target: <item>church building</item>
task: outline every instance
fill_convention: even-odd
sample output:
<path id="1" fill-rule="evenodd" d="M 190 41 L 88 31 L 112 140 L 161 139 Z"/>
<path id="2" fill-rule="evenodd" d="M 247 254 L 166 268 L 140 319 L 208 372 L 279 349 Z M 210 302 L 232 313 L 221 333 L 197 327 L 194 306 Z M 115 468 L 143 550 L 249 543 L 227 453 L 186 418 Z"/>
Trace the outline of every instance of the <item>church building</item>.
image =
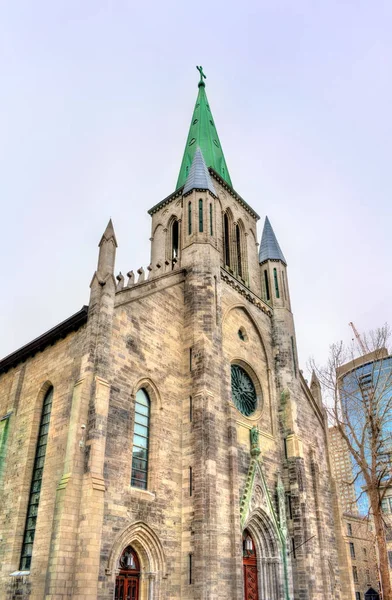
<path id="1" fill-rule="evenodd" d="M 98 265 L 90 283 L 90 304 L 0 362 L 0 599 L 9 600 L 307 600 L 346 599 L 339 572 L 338 537 L 327 447 L 327 425 L 317 379 L 307 385 L 299 366 L 286 260 L 267 217 L 259 244 L 257 230 L 258 214 L 234 189 L 206 92 L 204 74 L 200 66 L 198 92 L 175 191 L 151 208 L 151 259 L 148 267 L 115 276 L 117 238 L 111 220 L 99 241 Z"/>

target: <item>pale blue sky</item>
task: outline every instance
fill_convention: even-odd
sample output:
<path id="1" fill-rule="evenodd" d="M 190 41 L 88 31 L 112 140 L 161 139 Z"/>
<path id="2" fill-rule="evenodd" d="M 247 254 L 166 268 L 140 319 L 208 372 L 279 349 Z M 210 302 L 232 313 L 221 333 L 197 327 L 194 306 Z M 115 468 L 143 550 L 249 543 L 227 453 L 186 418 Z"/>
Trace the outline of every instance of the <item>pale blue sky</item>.
<path id="1" fill-rule="evenodd" d="M 2 292 L 0 296 L 0 356 L 7 355 L 78 310 L 89 298 L 89 282 L 96 266 L 97 244 L 110 216 L 119 242 L 117 269 L 123 272 L 149 264 L 150 224 L 147 210 L 174 190 L 197 91 L 198 75 L 194 65 L 202 64 L 207 75 L 207 92 L 235 190 L 263 217 L 268 214 L 289 264 L 289 279 L 302 368 L 311 354 L 324 361 L 331 341 L 352 338 L 347 322 L 353 320 L 361 331 L 391 320 L 391 243 L 392 35 L 392 2 L 384 1 L 316 0 L 220 2 L 142 2 L 74 0 L 0 1 L 0 132 Z"/>

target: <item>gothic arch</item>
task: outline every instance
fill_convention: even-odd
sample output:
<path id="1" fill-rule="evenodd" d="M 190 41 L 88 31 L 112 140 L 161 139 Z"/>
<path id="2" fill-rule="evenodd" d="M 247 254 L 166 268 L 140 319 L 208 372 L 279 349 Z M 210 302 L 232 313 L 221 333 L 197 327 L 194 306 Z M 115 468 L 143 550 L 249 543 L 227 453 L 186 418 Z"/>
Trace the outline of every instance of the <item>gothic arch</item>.
<path id="1" fill-rule="evenodd" d="M 268 355 L 262 334 L 259 327 L 257 323 L 248 309 L 244 304 L 238 303 L 227 308 L 223 316 L 222 321 L 222 326 L 224 325 L 225 321 L 228 317 L 231 312 L 236 309 L 242 309 L 246 315 L 252 323 L 258 336 L 266 362 L 268 371 L 270 368 L 270 363 Z"/>
<path id="2" fill-rule="evenodd" d="M 181 220 L 176 214 L 172 214 L 169 218 L 165 229 L 166 233 L 166 248 L 165 252 L 166 256 L 165 259 L 172 262 L 175 257 L 177 262 L 180 256 L 181 240 Z M 174 228 L 175 224 L 177 226 L 176 243 L 174 237 Z M 176 245 L 176 250 L 173 249 Z M 171 265 L 174 266 L 174 263 Z"/>
<path id="3" fill-rule="evenodd" d="M 245 281 L 249 280 L 248 279 L 248 267 L 247 244 L 247 236 L 246 229 L 242 220 L 243 219 L 238 219 L 237 223 L 234 223 L 233 232 L 234 230 L 234 236 L 233 243 L 234 247 L 235 263 L 235 270 L 238 276 Z"/>
<path id="4" fill-rule="evenodd" d="M 118 535 L 113 544 L 110 552 L 106 570 L 106 575 L 110 576 L 114 588 L 119 569 L 119 561 L 122 553 L 127 546 L 131 546 L 136 553 L 140 566 L 140 577 L 139 600 L 161 600 L 165 595 L 163 580 L 167 578 L 167 564 L 162 544 L 155 531 L 142 521 L 138 521 L 128 526 Z"/>
<path id="5" fill-rule="evenodd" d="M 137 553 L 139 558 L 142 572 L 159 574 L 160 578 L 167 576 L 167 568 L 166 559 L 161 541 L 155 531 L 142 521 L 138 521 L 128 526 L 118 535 L 113 544 L 109 555 L 106 572 L 109 575 L 115 575 L 119 567 L 119 560 L 124 549 L 129 545 L 133 547 Z"/>
<path id="6" fill-rule="evenodd" d="M 140 379 L 139 379 L 132 389 L 131 396 L 134 399 L 138 390 L 142 388 L 146 389 L 149 395 L 151 400 L 156 404 L 157 408 L 161 409 L 163 408 L 161 395 L 156 384 L 149 378 L 145 377 Z"/>
<path id="7" fill-rule="evenodd" d="M 162 223 L 158 223 L 155 227 L 152 233 L 152 238 L 154 238 L 159 228 L 162 228 L 163 230 L 163 226 Z"/>
<path id="8" fill-rule="evenodd" d="M 222 246 L 223 266 L 227 266 L 232 270 L 235 263 L 235 256 L 233 250 L 233 243 L 235 230 L 233 224 L 234 223 L 233 214 L 230 208 L 228 207 L 222 212 Z"/>
<path id="9" fill-rule="evenodd" d="M 260 600 L 284 600 L 284 577 L 285 579 L 282 557 L 282 548 L 278 533 L 269 515 L 262 508 L 256 508 L 251 514 L 244 526 L 251 534 L 255 544 L 257 557 L 259 594 Z"/>

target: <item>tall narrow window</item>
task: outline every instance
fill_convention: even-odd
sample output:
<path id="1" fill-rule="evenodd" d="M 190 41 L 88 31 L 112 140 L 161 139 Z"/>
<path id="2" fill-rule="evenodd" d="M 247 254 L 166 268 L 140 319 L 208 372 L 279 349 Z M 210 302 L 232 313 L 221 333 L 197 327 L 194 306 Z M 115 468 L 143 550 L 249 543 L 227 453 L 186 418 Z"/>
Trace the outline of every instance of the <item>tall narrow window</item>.
<path id="1" fill-rule="evenodd" d="M 269 301 L 270 299 L 270 294 L 269 281 L 268 274 L 267 270 L 264 270 L 265 287 L 266 295 L 266 300 Z"/>
<path id="2" fill-rule="evenodd" d="M 277 270 L 275 267 L 273 270 L 274 275 L 274 279 L 275 289 L 276 297 L 279 298 L 280 296 L 279 291 L 278 278 L 277 274 Z"/>
<path id="3" fill-rule="evenodd" d="M 188 234 L 191 235 L 192 233 L 192 204 L 190 201 L 188 204 Z"/>
<path id="4" fill-rule="evenodd" d="M 149 430 L 150 412 L 150 400 L 148 394 L 144 389 L 140 389 L 136 395 L 133 446 L 131 485 L 142 489 L 147 489 L 148 469 Z"/>
<path id="5" fill-rule="evenodd" d="M 189 579 L 188 579 L 190 586 L 193 582 L 193 578 L 192 565 L 192 561 L 193 555 L 190 553 L 189 552 L 188 559 L 188 575 Z"/>
<path id="6" fill-rule="evenodd" d="M 0 419 L 0 479 L 1 481 L 2 474 L 4 467 L 5 458 L 8 433 L 9 413 Z"/>
<path id="7" fill-rule="evenodd" d="M 225 265 L 226 265 L 230 267 L 230 243 L 229 226 L 229 222 L 227 214 L 225 214 L 224 217 L 224 245 Z"/>
<path id="8" fill-rule="evenodd" d="M 201 199 L 199 199 L 199 232 L 203 232 L 203 200 Z"/>
<path id="9" fill-rule="evenodd" d="M 236 236 L 237 256 L 238 274 L 241 278 L 243 274 L 242 267 L 241 244 L 241 242 L 240 229 L 238 225 L 236 227 Z"/>
<path id="10" fill-rule="evenodd" d="M 189 419 L 191 423 L 193 419 L 193 400 L 191 395 L 189 398 Z"/>
<path id="11" fill-rule="evenodd" d="M 212 237 L 213 233 L 213 207 L 211 202 L 210 204 L 210 234 Z"/>
<path id="12" fill-rule="evenodd" d="M 193 470 L 191 466 L 189 468 L 189 496 L 192 496 L 193 492 Z"/>
<path id="13" fill-rule="evenodd" d="M 295 540 L 296 539 L 292 538 L 292 551 L 291 553 L 293 558 L 296 559 L 296 549 Z"/>
<path id="14" fill-rule="evenodd" d="M 351 558 L 355 558 L 355 550 L 354 543 L 352 542 L 349 543 L 350 550 L 350 554 Z"/>
<path id="15" fill-rule="evenodd" d="M 20 570 L 27 571 L 30 569 L 35 533 L 37 517 L 43 473 L 46 451 L 53 396 L 53 388 L 50 388 L 46 394 L 44 400 L 40 424 L 32 478 L 24 536 L 21 555 Z"/>
<path id="16" fill-rule="evenodd" d="M 178 257 L 179 243 L 179 224 L 177 220 L 173 222 L 172 229 L 172 259 L 177 259 Z"/>

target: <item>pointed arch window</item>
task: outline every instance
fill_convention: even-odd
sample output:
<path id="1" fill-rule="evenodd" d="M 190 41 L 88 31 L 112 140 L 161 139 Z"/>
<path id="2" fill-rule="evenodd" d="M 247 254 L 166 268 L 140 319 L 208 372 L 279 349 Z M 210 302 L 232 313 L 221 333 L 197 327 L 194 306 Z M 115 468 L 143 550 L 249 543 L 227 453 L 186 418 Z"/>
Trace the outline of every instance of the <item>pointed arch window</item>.
<path id="1" fill-rule="evenodd" d="M 22 548 L 20 566 L 20 570 L 25 571 L 30 571 L 37 518 L 43 474 L 46 452 L 53 396 L 53 386 L 47 392 L 44 399 L 39 430 L 38 439 L 34 463 L 32 480 L 30 492 L 27 515 Z"/>
<path id="2" fill-rule="evenodd" d="M 189 201 L 188 206 L 188 235 L 191 235 L 192 233 L 192 205 L 191 201 Z"/>
<path id="3" fill-rule="evenodd" d="M 225 265 L 229 267 L 231 266 L 230 261 L 230 241 L 229 224 L 229 220 L 226 212 L 224 215 L 224 255 Z"/>
<path id="4" fill-rule="evenodd" d="M 236 240 L 237 260 L 237 264 L 238 274 L 242 279 L 243 273 L 242 263 L 241 246 L 241 235 L 240 228 L 237 223 L 236 228 Z"/>
<path id="5" fill-rule="evenodd" d="M 172 260 L 174 259 L 178 259 L 179 249 L 179 221 L 175 220 L 172 225 Z"/>
<path id="6" fill-rule="evenodd" d="M 201 199 L 199 199 L 199 232 L 203 233 L 203 200 Z"/>
<path id="7" fill-rule="evenodd" d="M 150 400 L 146 390 L 142 388 L 137 392 L 135 402 L 135 410 L 134 429 L 133 444 L 132 465 L 131 486 L 143 489 L 147 489 L 148 479 L 148 462 L 149 440 L 150 418 Z"/>

